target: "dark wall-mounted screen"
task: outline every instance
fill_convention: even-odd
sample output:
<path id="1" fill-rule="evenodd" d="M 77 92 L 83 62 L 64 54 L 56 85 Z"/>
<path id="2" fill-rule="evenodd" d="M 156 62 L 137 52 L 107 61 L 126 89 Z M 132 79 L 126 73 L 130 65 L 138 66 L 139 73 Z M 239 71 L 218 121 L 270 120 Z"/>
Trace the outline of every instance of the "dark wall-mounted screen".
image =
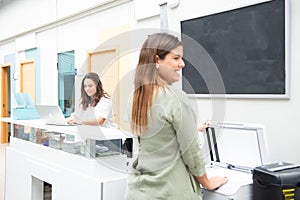
<path id="1" fill-rule="evenodd" d="M 224 12 L 187 20 L 181 22 L 181 33 L 191 38 L 201 45 L 212 59 L 216 66 L 224 82 L 225 94 L 242 95 L 286 95 L 287 78 L 286 71 L 285 16 L 285 0 L 274 0 Z M 214 87 L 209 88 L 207 80 L 213 81 L 217 78 L 211 73 L 201 73 L 201 70 L 210 70 L 209 66 L 202 66 L 201 60 L 194 62 L 186 59 L 190 57 L 188 54 L 198 54 L 192 50 L 190 45 L 185 45 L 185 37 L 182 37 L 186 67 L 182 70 L 183 76 L 183 90 L 190 94 L 216 94 L 220 92 L 213 89 Z M 207 75 L 212 74 L 212 77 L 203 77 L 203 74 Z M 195 65 L 191 63 L 200 63 Z"/>

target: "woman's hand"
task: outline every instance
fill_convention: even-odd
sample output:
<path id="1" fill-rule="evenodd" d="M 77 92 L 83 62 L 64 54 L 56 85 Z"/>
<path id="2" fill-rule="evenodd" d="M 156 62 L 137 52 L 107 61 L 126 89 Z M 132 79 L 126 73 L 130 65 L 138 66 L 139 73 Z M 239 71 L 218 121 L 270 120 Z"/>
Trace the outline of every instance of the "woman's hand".
<path id="1" fill-rule="evenodd" d="M 198 131 L 202 131 L 201 132 L 206 128 L 210 126 L 211 122 L 211 120 L 206 119 L 202 119 L 204 120 L 201 120 L 199 124 Z"/>
<path id="2" fill-rule="evenodd" d="M 66 118 L 67 125 L 68 124 L 74 124 L 75 122 L 75 120 L 73 118 L 69 117 L 70 118 Z"/>
<path id="3" fill-rule="evenodd" d="M 217 189 L 222 186 L 228 182 L 228 178 L 226 176 L 222 177 L 218 176 L 213 176 L 215 177 L 211 177 L 209 180 L 210 182 L 210 186 L 211 187 L 205 188 L 209 190 L 213 190 Z"/>
<path id="4" fill-rule="evenodd" d="M 198 182 L 206 189 L 209 190 L 213 190 L 217 189 L 222 186 L 228 182 L 228 178 L 226 176 L 222 177 L 220 176 L 216 176 L 209 178 L 207 177 L 206 173 L 200 177 L 198 176 L 195 177 Z"/>
<path id="5" fill-rule="evenodd" d="M 71 114 L 72 115 L 68 118 L 66 118 L 67 125 L 68 124 L 81 124 L 81 122 L 75 115 Z"/>

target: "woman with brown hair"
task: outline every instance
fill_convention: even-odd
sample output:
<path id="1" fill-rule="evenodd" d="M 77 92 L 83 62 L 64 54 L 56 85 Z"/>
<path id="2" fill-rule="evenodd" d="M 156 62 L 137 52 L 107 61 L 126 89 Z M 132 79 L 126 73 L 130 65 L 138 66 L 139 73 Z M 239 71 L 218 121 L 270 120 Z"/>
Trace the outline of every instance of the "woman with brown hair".
<path id="1" fill-rule="evenodd" d="M 66 121 L 71 124 L 74 123 L 78 124 L 93 125 L 99 125 L 109 128 L 117 126 L 113 122 L 112 105 L 112 101 L 108 94 L 107 94 L 103 88 L 102 83 L 97 73 L 89 72 L 84 77 L 81 83 L 81 97 L 80 108 L 74 113 L 72 113 L 70 118 Z"/>
<path id="2" fill-rule="evenodd" d="M 135 88 L 132 101 L 131 118 L 131 127 L 133 134 L 138 138 L 138 154 L 136 159 L 133 163 L 128 179 L 128 184 L 126 196 L 127 200 L 169 199 L 176 200 L 183 200 L 202 199 L 201 194 L 200 184 L 208 190 L 212 190 L 221 186 L 227 182 L 227 177 L 216 177 L 208 178 L 205 172 L 205 168 L 200 149 L 197 126 L 197 117 L 186 95 L 183 91 L 174 88 L 171 84 L 179 80 L 180 76 L 179 71 L 184 67 L 183 56 L 183 47 L 181 42 L 175 37 L 166 33 L 157 33 L 149 36 L 144 43 L 140 51 L 139 60 L 135 73 L 135 78 L 134 82 Z M 207 127 L 201 124 L 201 129 Z"/>

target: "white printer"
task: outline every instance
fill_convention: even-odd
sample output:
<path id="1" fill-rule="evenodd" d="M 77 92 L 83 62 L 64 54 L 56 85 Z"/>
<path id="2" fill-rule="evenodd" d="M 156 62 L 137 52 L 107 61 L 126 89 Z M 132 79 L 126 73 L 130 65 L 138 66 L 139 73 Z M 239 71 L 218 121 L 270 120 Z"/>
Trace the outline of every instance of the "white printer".
<path id="1" fill-rule="evenodd" d="M 204 153 L 206 164 L 207 162 L 206 171 L 208 177 L 217 176 L 224 176 L 228 177 L 228 183 L 221 187 L 213 191 L 210 191 L 203 188 L 203 200 L 253 200 L 253 185 L 252 172 L 255 167 L 267 164 L 269 161 L 267 146 L 265 138 L 264 126 L 257 124 L 231 123 L 216 123 L 213 124 L 203 132 L 203 139 L 202 150 Z"/>

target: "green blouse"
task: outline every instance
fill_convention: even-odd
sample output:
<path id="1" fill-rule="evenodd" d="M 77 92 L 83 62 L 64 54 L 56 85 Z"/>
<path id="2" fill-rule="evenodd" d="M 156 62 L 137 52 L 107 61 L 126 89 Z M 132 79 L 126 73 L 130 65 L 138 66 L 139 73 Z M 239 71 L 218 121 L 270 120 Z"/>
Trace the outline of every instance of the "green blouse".
<path id="1" fill-rule="evenodd" d="M 202 176 L 205 171 L 204 163 L 202 159 L 197 128 L 197 117 L 185 93 L 170 86 L 166 86 L 165 90 L 161 89 L 153 99 L 151 110 L 149 114 L 147 132 L 142 135 L 139 139 L 139 151 L 137 157 L 132 166 L 128 179 L 128 185 L 126 195 L 126 200 L 149 200 L 153 199 L 172 200 L 202 200 L 201 190 L 199 183 L 195 180 L 194 176 Z"/>

